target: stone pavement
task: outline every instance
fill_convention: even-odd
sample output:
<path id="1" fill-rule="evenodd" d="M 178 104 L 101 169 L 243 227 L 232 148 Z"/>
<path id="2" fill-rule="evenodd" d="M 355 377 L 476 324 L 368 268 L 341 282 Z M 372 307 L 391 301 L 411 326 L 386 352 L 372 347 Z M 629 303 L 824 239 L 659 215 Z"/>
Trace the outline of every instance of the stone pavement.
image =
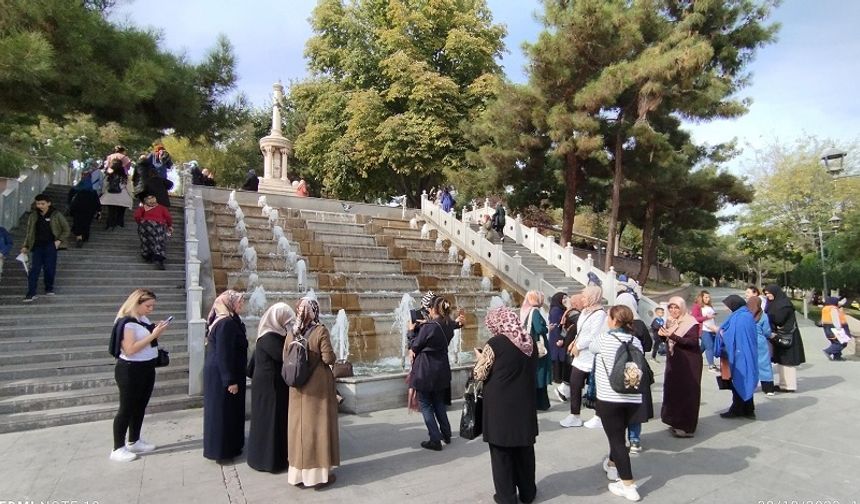
<path id="1" fill-rule="evenodd" d="M 288 486 L 285 476 L 254 472 L 240 459 L 233 465 L 221 466 L 202 458 L 202 410 L 149 414 L 144 423 L 144 438 L 160 446 L 157 451 L 131 463 L 110 463 L 111 420 L 0 435 L 0 453 L 4 453 L 0 474 L 0 501 L 97 501 L 101 504 L 222 502 L 229 503 L 310 502 L 393 503 L 398 502 L 491 503 L 493 491 L 487 445 L 479 440 L 468 442 L 457 438 L 441 452 L 429 452 L 418 447 L 427 435 L 420 416 L 396 409 L 358 416 L 340 416 L 342 466 L 336 470 L 337 484 L 322 491 Z M 810 325 L 802 329 L 808 361 L 799 371 L 799 393 L 768 397 L 756 394 L 758 421 L 726 420 L 717 417 L 731 403 L 730 393 L 716 390 L 714 374 L 705 371 L 702 382 L 703 393 L 699 428 L 694 439 L 673 439 L 658 418 L 643 426 L 643 453 L 632 456 L 633 469 L 644 501 L 664 503 L 751 503 L 777 501 L 853 503 L 860 499 L 860 479 L 856 476 L 860 458 L 854 425 L 860 406 L 860 361 L 828 362 L 820 351 L 825 345 L 821 330 Z M 556 422 L 565 415 L 567 404 L 554 403 L 551 411 L 539 414 L 540 434 L 536 445 L 538 494 L 537 502 L 626 502 L 606 492 L 607 481 L 600 465 L 608 446 L 602 430 L 562 429 Z M 654 386 L 655 407 L 659 412 L 662 376 Z M 459 422 L 458 402 L 448 412 L 453 426 Z M 654 371 L 661 376 L 664 365 L 657 364 Z"/>

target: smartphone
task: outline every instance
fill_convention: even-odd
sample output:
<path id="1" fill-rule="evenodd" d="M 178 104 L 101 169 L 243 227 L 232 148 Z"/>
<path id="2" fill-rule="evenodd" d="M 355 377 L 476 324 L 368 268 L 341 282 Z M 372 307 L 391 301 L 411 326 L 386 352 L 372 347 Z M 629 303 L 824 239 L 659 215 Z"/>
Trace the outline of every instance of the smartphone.
<path id="1" fill-rule="evenodd" d="M 172 316 L 168 316 L 165 320 L 165 324 L 167 325 L 171 324 L 174 319 L 174 316 L 170 315 Z"/>

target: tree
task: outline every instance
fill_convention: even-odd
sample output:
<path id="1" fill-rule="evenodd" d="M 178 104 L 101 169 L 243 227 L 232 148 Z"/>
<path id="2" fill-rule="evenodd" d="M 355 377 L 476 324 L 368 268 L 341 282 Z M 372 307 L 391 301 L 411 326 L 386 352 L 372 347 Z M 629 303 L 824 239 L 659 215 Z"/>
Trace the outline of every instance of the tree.
<path id="1" fill-rule="evenodd" d="M 315 170 L 331 196 L 370 199 L 395 193 L 406 194 L 412 204 L 417 204 L 421 190 L 443 183 L 447 175 L 467 165 L 465 153 L 474 147 L 467 141 L 462 125 L 473 121 L 492 96 L 501 72 L 495 60 L 503 49 L 504 28 L 494 23 L 484 0 L 360 0 L 347 4 L 340 0 L 321 0 L 310 18 L 315 34 L 305 45 L 312 78 L 291 87 L 290 95 L 306 120 L 306 127 L 295 140 L 296 155 Z"/>

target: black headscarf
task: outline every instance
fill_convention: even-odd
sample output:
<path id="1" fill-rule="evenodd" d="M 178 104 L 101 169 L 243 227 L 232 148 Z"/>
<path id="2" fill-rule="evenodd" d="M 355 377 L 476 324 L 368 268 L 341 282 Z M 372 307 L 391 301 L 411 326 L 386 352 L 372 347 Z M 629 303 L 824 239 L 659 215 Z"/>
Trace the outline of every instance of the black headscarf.
<path id="1" fill-rule="evenodd" d="M 746 305 L 746 301 L 739 295 L 734 294 L 726 297 L 723 302 L 732 312 L 736 311 L 742 307 Z"/>
<path id="2" fill-rule="evenodd" d="M 554 308 L 561 308 L 563 313 L 566 308 L 563 303 L 563 300 L 566 295 L 564 292 L 557 292 L 552 296 L 550 304 L 550 309 Z"/>

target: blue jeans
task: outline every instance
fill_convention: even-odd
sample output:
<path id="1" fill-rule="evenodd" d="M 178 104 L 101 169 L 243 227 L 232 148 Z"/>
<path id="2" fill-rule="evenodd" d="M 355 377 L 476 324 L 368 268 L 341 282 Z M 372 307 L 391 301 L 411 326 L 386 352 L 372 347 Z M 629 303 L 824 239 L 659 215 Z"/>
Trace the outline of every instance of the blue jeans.
<path id="1" fill-rule="evenodd" d="M 57 250 L 54 244 L 52 243 L 45 245 L 38 245 L 33 247 L 31 251 L 32 264 L 28 276 L 28 286 L 27 297 L 32 297 L 36 295 L 37 291 L 37 285 L 40 273 L 44 268 L 44 283 L 46 292 L 51 292 L 54 288 L 54 284 L 57 260 Z"/>
<path id="2" fill-rule="evenodd" d="M 627 428 L 628 433 L 628 441 L 633 442 L 640 442 L 641 437 L 642 423 L 630 423 Z"/>
<path id="3" fill-rule="evenodd" d="M 711 332 L 707 331 L 702 331 L 701 336 L 701 340 L 702 348 L 705 354 L 706 359 L 709 366 L 714 366 L 714 349 L 715 345 L 716 333 Z"/>
<path id="4" fill-rule="evenodd" d="M 838 342 L 838 340 L 827 340 L 830 342 L 830 346 L 824 350 L 825 354 L 831 355 L 835 358 L 842 358 L 842 352 L 847 345 L 842 343 Z"/>
<path id="5" fill-rule="evenodd" d="M 438 442 L 445 438 L 450 439 L 451 435 L 451 427 L 447 415 L 447 411 L 444 402 L 444 390 L 428 392 L 418 391 L 418 400 L 424 420 L 430 436 L 430 441 L 434 442 Z"/>

